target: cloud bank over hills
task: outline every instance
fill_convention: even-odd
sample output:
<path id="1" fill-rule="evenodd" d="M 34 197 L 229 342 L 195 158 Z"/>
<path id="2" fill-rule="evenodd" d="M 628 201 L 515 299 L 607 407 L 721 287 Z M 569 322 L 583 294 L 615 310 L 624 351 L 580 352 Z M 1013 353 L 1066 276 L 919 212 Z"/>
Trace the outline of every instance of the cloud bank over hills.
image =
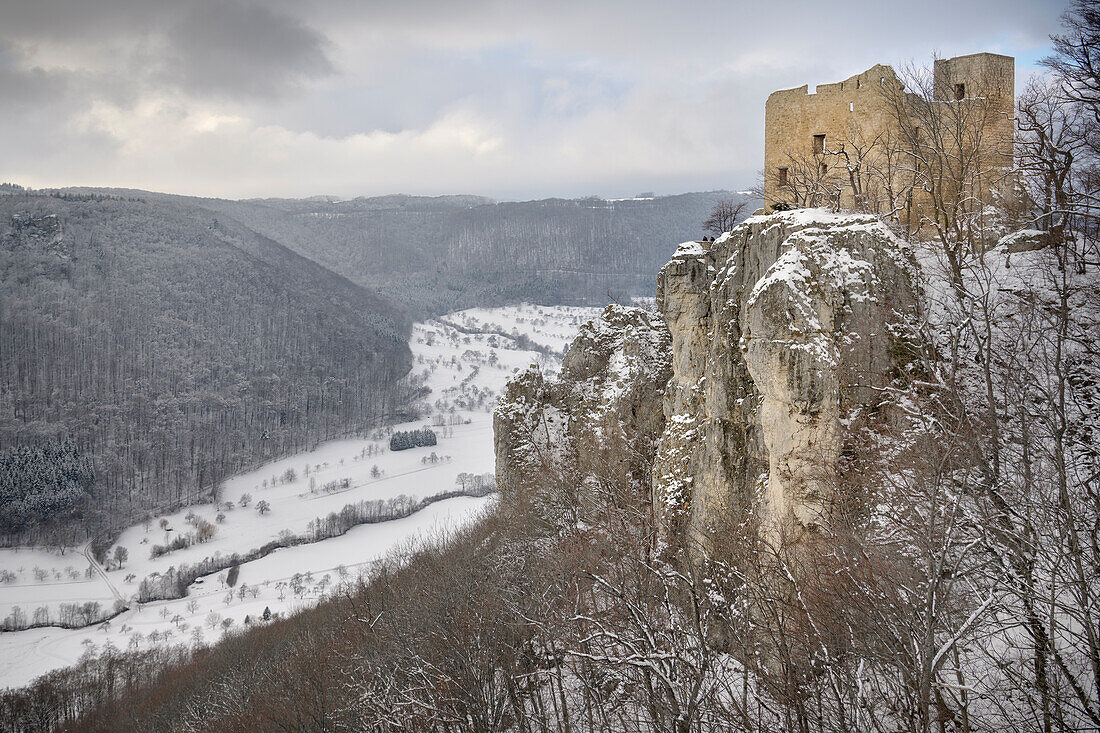
<path id="1" fill-rule="evenodd" d="M 933 50 L 945 55 L 985 50 L 1017 55 L 1022 80 L 1045 51 L 1062 3 L 997 2 L 927 3 L 912 8 L 858 1 L 824 11 L 798 2 L 760 8 L 740 3 L 698 2 L 686 7 L 655 3 L 454 3 L 244 2 L 102 0 L 88 3 L 18 0 L 3 9 L 0 37 L 0 177 L 31 186 L 110 185 L 229 197 L 471 192 L 505 199 L 747 187 L 755 180 L 762 134 L 762 101 L 772 89 L 841 78 L 877 62 L 926 62 Z M 814 22 L 787 22 L 811 12 Z"/>

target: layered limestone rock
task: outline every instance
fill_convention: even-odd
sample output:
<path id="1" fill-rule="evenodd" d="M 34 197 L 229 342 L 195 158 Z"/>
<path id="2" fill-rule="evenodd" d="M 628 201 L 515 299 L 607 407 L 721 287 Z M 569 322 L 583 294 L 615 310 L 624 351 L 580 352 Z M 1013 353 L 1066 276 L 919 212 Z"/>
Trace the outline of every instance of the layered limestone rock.
<path id="1" fill-rule="evenodd" d="M 511 380 L 494 414 L 497 483 L 503 492 L 533 496 L 550 520 L 566 522 L 574 519 L 578 511 L 599 500 L 597 494 L 606 486 L 622 482 L 648 494 L 652 459 L 664 422 L 662 407 L 663 390 L 671 372 L 668 330 L 659 316 L 644 310 L 613 305 L 607 307 L 600 317 L 584 325 L 567 352 L 558 378 L 548 378 L 534 365 Z"/>
<path id="2" fill-rule="evenodd" d="M 658 277 L 658 304 L 671 333 L 673 374 L 665 394 L 665 424 L 654 471 L 654 491 L 669 541 L 708 542 L 731 518 L 742 519 L 749 510 L 772 528 L 790 522 L 809 527 L 821 521 L 836 498 L 838 461 L 856 435 L 851 425 L 882 408 L 882 390 L 892 379 L 893 327 L 910 314 L 915 304 L 911 265 L 903 244 L 875 217 L 801 210 L 751 218 L 713 243 L 683 244 Z"/>
<path id="3" fill-rule="evenodd" d="M 768 531 L 787 526 L 810 528 L 824 520 L 844 489 L 837 479 L 841 457 L 856 450 L 862 425 L 891 418 L 886 393 L 897 372 L 898 336 L 915 309 L 912 257 L 882 221 L 870 216 L 803 210 L 753 217 L 714 242 L 684 243 L 658 276 L 658 315 L 611 306 L 600 319 L 585 326 L 568 351 L 559 380 L 548 380 L 534 368 L 513 379 L 495 415 L 498 482 L 504 491 L 539 497 L 548 514 L 567 522 L 606 485 L 631 485 L 637 493 L 651 491 L 663 535 L 669 546 L 707 547 L 714 538 L 750 517 Z"/>

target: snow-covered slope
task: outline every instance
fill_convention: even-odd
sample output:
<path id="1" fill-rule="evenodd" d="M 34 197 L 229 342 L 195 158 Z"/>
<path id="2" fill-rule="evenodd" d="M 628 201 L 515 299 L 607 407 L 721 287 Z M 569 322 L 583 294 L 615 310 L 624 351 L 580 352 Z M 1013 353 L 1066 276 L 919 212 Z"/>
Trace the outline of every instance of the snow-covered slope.
<path id="1" fill-rule="evenodd" d="M 0 573 L 10 572 L 10 581 L 0 583 L 0 618 L 11 617 L 16 606 L 29 624 L 46 616 L 55 624 L 63 613 L 78 621 L 98 603 L 99 612 L 110 612 L 119 598 L 132 607 L 110 621 L 76 630 L 50 627 L 0 633 L 0 686 L 19 686 L 52 669 L 72 663 L 89 647 L 143 648 L 154 643 L 210 643 L 232 628 L 270 613 L 287 613 L 313 604 L 340 584 L 354 579 L 382 556 L 473 520 L 495 502 L 493 496 L 444 499 L 404 519 L 354 527 L 342 536 L 284 548 L 242 565 L 234 589 L 225 586 L 226 571 L 214 573 L 191 585 L 184 598 L 135 604 L 141 580 L 157 578 L 183 566 L 249 552 L 292 536 L 312 536 L 319 522 L 349 504 L 402 497 L 417 499 L 456 489 L 469 475 L 482 476 L 493 472 L 492 410 L 510 375 L 536 362 L 551 373 L 560 367 L 560 355 L 579 327 L 597 313 L 596 309 L 522 306 L 459 312 L 414 326 L 411 342 L 416 373 L 430 390 L 422 407 L 423 419 L 383 429 L 368 437 L 328 442 L 311 451 L 276 461 L 227 481 L 217 504 L 199 504 L 128 527 L 115 544 L 126 549 L 126 561 L 102 573 L 91 567 L 81 548 L 0 550 Z M 393 452 L 388 449 L 388 433 L 433 425 L 438 445 Z M 152 548 L 195 531 L 205 521 L 215 529 L 209 540 L 152 557 Z"/>

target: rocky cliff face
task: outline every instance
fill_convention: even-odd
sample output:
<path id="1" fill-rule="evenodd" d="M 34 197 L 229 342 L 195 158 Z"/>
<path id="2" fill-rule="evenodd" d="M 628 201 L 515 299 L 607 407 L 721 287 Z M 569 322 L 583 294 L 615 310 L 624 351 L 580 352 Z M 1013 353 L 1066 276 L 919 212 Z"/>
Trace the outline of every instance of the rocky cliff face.
<path id="1" fill-rule="evenodd" d="M 672 335 L 673 371 L 664 402 L 666 424 L 656 460 L 654 491 L 670 539 L 687 538 L 702 542 L 727 519 L 749 509 L 771 526 L 791 520 L 810 527 L 820 520 L 835 498 L 837 462 L 856 434 L 855 423 L 881 408 L 880 390 L 892 376 L 892 327 L 909 314 L 915 303 L 910 264 L 903 245 L 877 218 L 804 209 L 749 220 L 711 244 L 683 244 L 658 277 L 658 304 Z"/>
<path id="2" fill-rule="evenodd" d="M 521 490 L 533 467 L 605 461 L 629 447 L 632 477 L 639 478 L 652 460 L 651 491 L 667 542 L 706 543 L 726 522 L 752 514 L 770 528 L 791 522 L 809 528 L 823 519 L 837 498 L 837 468 L 842 455 L 854 447 L 859 425 L 888 411 L 881 396 L 894 375 L 895 328 L 910 315 L 915 305 L 911 261 L 902 243 L 877 219 L 867 216 L 803 210 L 751 218 L 713 243 L 684 243 L 658 277 L 658 319 L 638 311 L 609 308 L 602 320 L 585 328 L 569 350 L 561 380 L 553 384 L 530 370 L 511 383 L 496 416 L 498 479 L 505 490 Z"/>
<path id="3" fill-rule="evenodd" d="M 541 504 L 544 515 L 553 522 L 569 521 L 599 501 L 601 493 L 610 485 L 627 485 L 640 492 L 649 492 L 651 460 L 664 424 L 662 405 L 663 389 L 671 374 L 668 331 L 660 317 L 643 309 L 608 306 L 599 318 L 584 325 L 568 350 L 558 379 L 547 378 L 535 365 L 511 380 L 494 416 L 497 481 L 503 491 L 528 493 Z"/>

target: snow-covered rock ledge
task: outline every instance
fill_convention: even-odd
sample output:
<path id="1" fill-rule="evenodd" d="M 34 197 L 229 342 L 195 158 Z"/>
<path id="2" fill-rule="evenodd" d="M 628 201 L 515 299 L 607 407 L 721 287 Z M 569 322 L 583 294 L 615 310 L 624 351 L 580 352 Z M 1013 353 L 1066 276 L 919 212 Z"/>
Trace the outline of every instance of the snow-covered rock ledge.
<path id="1" fill-rule="evenodd" d="M 585 486 L 612 471 L 643 495 L 649 493 L 648 467 L 664 422 L 661 406 L 662 391 L 670 375 L 668 331 L 658 315 L 639 308 L 611 305 L 597 318 L 584 324 L 565 355 L 559 379 L 547 378 L 535 364 L 511 380 L 494 414 L 497 483 L 503 493 L 524 494 L 539 505 L 541 514 L 550 523 L 562 525 L 575 521 L 578 511 L 587 503 Z"/>

